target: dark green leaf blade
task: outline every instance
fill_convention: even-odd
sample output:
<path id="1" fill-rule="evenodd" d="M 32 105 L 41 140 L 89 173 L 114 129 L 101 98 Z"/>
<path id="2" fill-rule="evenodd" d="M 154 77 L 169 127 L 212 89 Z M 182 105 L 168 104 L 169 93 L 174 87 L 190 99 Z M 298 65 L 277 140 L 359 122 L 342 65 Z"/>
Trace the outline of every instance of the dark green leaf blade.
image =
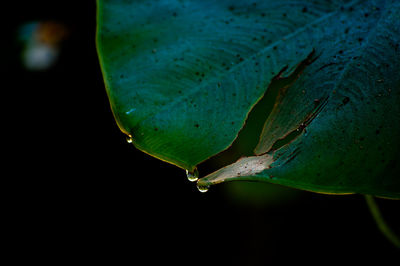
<path id="1" fill-rule="evenodd" d="M 199 185 L 203 186 L 233 180 L 261 180 L 307 190 L 326 193 L 357 193 L 368 194 L 391 198 L 400 198 L 399 158 L 400 144 L 400 74 L 400 3 L 395 1 L 366 1 L 360 4 L 352 6 L 351 15 L 344 13 L 342 28 L 333 23 L 329 25 L 331 34 L 316 40 L 316 53 L 320 55 L 304 72 L 294 85 L 287 90 L 277 103 L 275 109 L 267 120 L 258 146 L 254 152 L 260 155 L 243 159 L 200 180 Z M 241 171 L 249 162 L 261 162 L 256 171 L 249 173 Z M 290 134 L 296 134 L 296 138 L 281 146 L 275 144 L 282 141 Z"/>
<path id="2" fill-rule="evenodd" d="M 213 1 L 209 0 L 187 1 L 122 1 L 98 0 L 98 23 L 97 46 L 107 91 L 116 120 L 122 131 L 131 136 L 136 147 L 152 155 L 184 168 L 191 170 L 199 163 L 228 147 L 233 141 L 243 125 L 248 113 L 263 94 L 274 76 L 286 67 L 290 71 L 313 50 L 313 36 L 321 34 L 325 31 L 320 22 L 336 17 L 341 7 L 351 1 L 251 1 L 239 0 Z"/>

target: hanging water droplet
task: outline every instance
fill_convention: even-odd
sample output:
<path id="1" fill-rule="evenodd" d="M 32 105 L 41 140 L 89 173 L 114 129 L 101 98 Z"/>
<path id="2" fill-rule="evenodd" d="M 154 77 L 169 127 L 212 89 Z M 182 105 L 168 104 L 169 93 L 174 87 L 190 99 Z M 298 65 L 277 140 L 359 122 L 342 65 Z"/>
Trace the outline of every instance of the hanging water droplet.
<path id="1" fill-rule="evenodd" d="M 131 143 L 129 144 L 133 143 L 133 139 L 131 135 L 129 135 L 126 139 L 127 143 Z"/>
<path id="2" fill-rule="evenodd" d="M 194 172 L 188 172 L 190 171 L 186 170 L 186 174 L 188 179 L 190 182 L 194 182 L 198 180 L 199 174 L 198 169 L 196 168 L 192 171 Z"/>
<path id="3" fill-rule="evenodd" d="M 202 185 L 198 183 L 197 184 L 197 188 L 200 192 L 204 193 L 208 191 L 210 186 L 208 185 Z"/>

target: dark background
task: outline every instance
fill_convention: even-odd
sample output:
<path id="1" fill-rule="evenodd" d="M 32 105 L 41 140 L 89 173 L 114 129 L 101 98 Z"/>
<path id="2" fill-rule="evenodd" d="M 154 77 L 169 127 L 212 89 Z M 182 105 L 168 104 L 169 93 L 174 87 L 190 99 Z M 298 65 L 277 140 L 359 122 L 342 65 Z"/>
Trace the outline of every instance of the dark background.
<path id="1" fill-rule="evenodd" d="M 3 83 L 3 91 L 12 93 L 12 97 L 3 93 L 3 132 L 11 134 L 14 138 L 3 138 L 4 146 L 11 144 L 3 165 L 12 169 L 3 175 L 2 196 L 2 219 L 8 224 L 2 228 L 7 251 L 15 262 L 25 260 L 56 264 L 64 262 L 102 262 L 115 264 L 123 262 L 147 265 L 151 263 L 186 263 L 184 265 L 217 263 L 224 265 L 266 265 L 275 261 L 318 262 L 364 262 L 374 259 L 384 262 L 399 261 L 399 252 L 378 231 L 361 195 L 340 196 L 324 195 L 259 184 L 255 188 L 249 184 L 234 183 L 215 186 L 206 193 L 199 193 L 194 184 L 188 181 L 183 170 L 153 158 L 137 150 L 127 142 L 114 121 L 105 90 L 95 48 L 95 1 L 20 1 L 3 7 L 3 46 L 3 76 L 12 81 L 8 86 Z M 17 41 L 18 28 L 26 22 L 52 20 L 65 24 L 70 31 L 69 37 L 63 44 L 60 57 L 55 66 L 46 71 L 30 71 L 24 68 L 20 59 L 22 44 Z M 396 233 L 400 235 L 399 201 L 379 199 L 378 203 L 387 221 Z"/>

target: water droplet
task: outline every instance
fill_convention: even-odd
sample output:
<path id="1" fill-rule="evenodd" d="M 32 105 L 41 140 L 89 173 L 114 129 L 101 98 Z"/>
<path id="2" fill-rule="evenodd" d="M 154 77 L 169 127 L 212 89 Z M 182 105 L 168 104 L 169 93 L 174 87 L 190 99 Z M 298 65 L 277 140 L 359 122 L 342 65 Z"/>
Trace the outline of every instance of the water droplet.
<path id="1" fill-rule="evenodd" d="M 208 191 L 210 186 L 208 185 L 200 185 L 198 182 L 197 184 L 197 188 L 200 192 L 204 193 Z"/>
<path id="2" fill-rule="evenodd" d="M 199 174 L 198 169 L 196 168 L 192 171 L 194 172 L 188 172 L 190 171 L 186 170 L 186 174 L 188 179 L 190 182 L 194 182 L 198 180 Z"/>
<path id="3" fill-rule="evenodd" d="M 133 144 L 133 139 L 131 135 L 129 135 L 126 139 L 127 142 L 131 144 L 132 142 Z"/>

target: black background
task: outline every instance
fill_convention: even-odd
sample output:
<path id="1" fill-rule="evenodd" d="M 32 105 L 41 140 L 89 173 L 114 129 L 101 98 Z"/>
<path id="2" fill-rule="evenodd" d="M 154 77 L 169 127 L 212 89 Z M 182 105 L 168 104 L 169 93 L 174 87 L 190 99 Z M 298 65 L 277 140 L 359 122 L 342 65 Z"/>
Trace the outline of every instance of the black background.
<path id="1" fill-rule="evenodd" d="M 3 93 L 3 132 L 9 133 L 15 138 L 3 138 L 3 146 L 11 145 L 3 163 L 12 171 L 4 172 L 2 190 L 3 219 L 7 225 L 2 229 L 7 250 L 15 262 L 25 260 L 56 264 L 64 262 L 102 262 L 115 264 L 123 262 L 144 265 L 155 263 L 167 263 L 239 265 L 266 265 L 276 261 L 317 262 L 364 262 L 374 259 L 384 262 L 399 261 L 399 253 L 378 231 L 361 195 L 333 196 L 292 190 L 292 197 L 270 197 L 267 202 L 239 201 L 228 185 L 213 186 L 208 193 L 199 193 L 194 184 L 187 181 L 184 171 L 146 155 L 127 143 L 114 121 L 105 90 L 95 48 L 95 29 L 96 7 L 94 1 L 21 1 L 4 7 L 3 55 L 4 77 L 13 81 L 8 85 L 3 84 L 3 91 L 11 92 L 12 97 Z M 56 65 L 47 71 L 33 72 L 24 69 L 20 61 L 21 45 L 16 41 L 18 26 L 33 20 L 54 20 L 65 24 L 71 31 L 70 37 L 63 45 L 61 55 Z M 399 201 L 379 199 L 378 202 L 388 223 L 400 235 Z"/>

